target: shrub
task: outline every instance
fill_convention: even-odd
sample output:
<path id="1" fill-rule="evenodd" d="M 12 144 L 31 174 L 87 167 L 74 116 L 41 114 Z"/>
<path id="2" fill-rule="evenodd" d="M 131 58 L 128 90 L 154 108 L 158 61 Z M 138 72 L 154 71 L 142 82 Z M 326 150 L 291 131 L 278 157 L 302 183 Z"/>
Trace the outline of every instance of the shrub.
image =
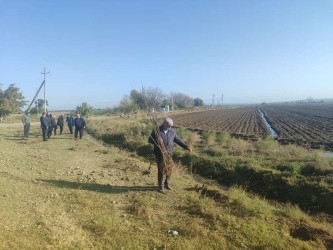
<path id="1" fill-rule="evenodd" d="M 215 139 L 216 135 L 217 134 L 213 131 L 204 131 L 202 134 L 202 139 L 205 145 L 208 146 L 214 144 Z"/>
<path id="2" fill-rule="evenodd" d="M 290 162 L 288 167 L 289 167 L 290 170 L 295 174 L 299 174 L 301 171 L 303 166 L 301 166 L 303 165 L 297 162 Z"/>
<path id="3" fill-rule="evenodd" d="M 202 152 L 210 156 L 214 157 L 218 156 L 221 157 L 227 155 L 227 152 L 222 150 L 223 149 L 209 148 L 205 150 Z"/>
<path id="4" fill-rule="evenodd" d="M 229 134 L 226 132 L 219 132 L 221 133 L 217 133 L 216 136 L 216 143 L 222 146 L 225 146 L 230 140 L 231 139 Z"/>
<path id="5" fill-rule="evenodd" d="M 198 133 L 194 132 L 190 133 L 189 134 L 187 137 L 186 142 L 191 146 L 196 145 L 200 139 L 200 137 Z"/>
<path id="6" fill-rule="evenodd" d="M 154 127 L 154 124 L 151 122 L 150 122 L 146 124 L 143 130 L 144 137 L 145 136 L 148 138 L 150 135 Z"/>
<path id="7" fill-rule="evenodd" d="M 322 158 L 320 152 L 316 151 L 313 155 L 313 159 L 317 162 L 319 162 L 321 159 Z"/>
<path id="8" fill-rule="evenodd" d="M 129 129 L 130 129 L 131 134 L 134 138 L 137 137 L 141 137 L 142 131 L 143 129 L 140 123 L 133 123 L 135 124 L 131 124 Z"/>
<path id="9" fill-rule="evenodd" d="M 184 127 L 180 127 L 176 129 L 177 134 L 182 140 L 186 140 L 191 132 L 185 128 Z"/>
<path id="10" fill-rule="evenodd" d="M 234 155 L 242 156 L 243 155 L 247 153 L 247 152 L 251 152 L 253 148 L 252 147 L 252 143 L 249 142 L 244 140 L 238 140 L 230 138 L 227 145 L 228 145 L 228 148 L 230 148 L 233 152 Z M 228 144 L 231 143 L 229 145 Z"/>
<path id="11" fill-rule="evenodd" d="M 254 146 L 258 153 L 269 154 L 275 151 L 276 151 L 278 145 L 275 140 L 271 137 L 266 137 L 265 139 L 261 140 L 261 139 L 255 142 L 254 141 Z"/>
<path id="12" fill-rule="evenodd" d="M 76 107 L 76 114 L 82 114 L 80 115 L 85 116 L 93 113 L 93 107 L 89 105 L 85 102 L 80 105 Z"/>

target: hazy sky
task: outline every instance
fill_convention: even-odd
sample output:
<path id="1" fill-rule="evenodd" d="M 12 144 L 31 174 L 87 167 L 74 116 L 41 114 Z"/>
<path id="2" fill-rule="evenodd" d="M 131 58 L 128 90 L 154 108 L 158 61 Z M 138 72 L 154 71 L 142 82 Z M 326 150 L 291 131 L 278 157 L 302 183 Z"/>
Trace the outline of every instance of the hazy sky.
<path id="1" fill-rule="evenodd" d="M 185 93 L 193 97 L 200 97 L 207 103 L 211 103 L 213 93 L 217 96 L 224 94 L 224 103 L 242 103 L 271 102 L 311 98 L 333 98 L 333 0 L 232 0 L 228 1 L 198 0 L 158 0 L 78 1 L 70 0 L 58 1 L 0 0 L 0 81 L 5 89 L 10 83 L 16 83 L 27 99 L 31 100 L 43 79 L 40 73 L 45 67 L 52 72 L 47 77 L 49 109 L 73 109 L 84 101 L 97 108 L 117 105 L 122 97 L 130 92 L 132 88 L 139 89 L 142 81 L 146 86 L 157 86 L 168 94 L 172 91 Z"/>

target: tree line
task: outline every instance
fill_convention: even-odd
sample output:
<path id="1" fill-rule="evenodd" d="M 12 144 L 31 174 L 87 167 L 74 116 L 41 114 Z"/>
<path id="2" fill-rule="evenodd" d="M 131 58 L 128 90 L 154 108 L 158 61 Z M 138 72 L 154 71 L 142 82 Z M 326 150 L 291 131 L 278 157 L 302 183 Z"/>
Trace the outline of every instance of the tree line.
<path id="1" fill-rule="evenodd" d="M 157 88 L 149 87 L 147 88 L 143 88 L 139 91 L 134 89 L 131 91 L 129 95 L 124 96 L 120 102 L 119 106 L 113 109 L 113 112 L 119 112 L 126 113 L 135 112 L 140 110 L 144 110 L 148 108 L 152 108 L 156 110 L 163 108 L 168 105 L 171 108 L 172 105 L 174 109 L 187 109 L 195 107 L 204 106 L 204 101 L 200 98 L 193 98 L 185 94 L 181 93 L 173 93 L 169 95 L 164 94 L 161 89 Z"/>
<path id="2" fill-rule="evenodd" d="M 25 99 L 21 92 L 19 88 L 14 85 L 16 84 L 10 84 L 6 90 L 2 90 L 2 84 L 0 84 L 0 116 L 1 120 L 5 117 L 9 115 L 9 114 L 16 113 L 20 112 L 20 109 L 23 108 L 26 103 Z"/>
<path id="3" fill-rule="evenodd" d="M 168 105 L 170 108 L 177 109 L 187 109 L 195 107 L 204 106 L 203 100 L 199 98 L 194 98 L 182 93 L 173 93 L 169 95 L 164 94 L 161 89 L 151 87 L 145 88 L 143 86 L 141 90 L 131 90 L 130 94 L 123 97 L 117 107 L 113 108 L 107 108 L 107 113 L 126 113 L 135 112 L 140 110 L 153 109 L 157 110 L 163 108 Z M 0 117 L 1 119 L 10 114 L 22 112 L 22 109 L 27 103 L 19 88 L 14 85 L 16 84 L 10 84 L 6 90 L 2 90 L 2 84 L 0 84 Z M 75 112 L 84 115 L 93 114 L 94 108 L 85 102 L 78 106 L 77 105 Z M 39 99 L 34 103 L 38 105 L 38 112 L 44 110 L 44 99 Z M 31 114 L 37 114 L 37 108 L 36 106 L 31 109 Z M 45 103 L 48 107 L 48 102 Z"/>

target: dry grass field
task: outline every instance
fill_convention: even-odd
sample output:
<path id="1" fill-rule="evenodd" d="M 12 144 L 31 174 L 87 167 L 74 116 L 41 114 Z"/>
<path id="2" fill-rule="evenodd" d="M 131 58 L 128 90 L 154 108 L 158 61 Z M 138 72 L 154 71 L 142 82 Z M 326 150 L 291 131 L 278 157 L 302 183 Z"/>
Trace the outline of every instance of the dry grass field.
<path id="1" fill-rule="evenodd" d="M 202 179 L 214 193 L 222 194 L 223 200 L 202 191 L 196 192 L 195 187 L 196 183 L 183 167 L 172 178 L 172 190 L 163 195 L 156 191 L 157 170 L 154 164 L 150 170 L 150 164 L 133 153 L 110 145 L 106 146 L 86 134 L 83 140 L 74 140 L 67 132 L 63 135 L 54 137 L 43 143 L 38 123 L 33 123 L 29 139 L 22 138 L 23 130 L 19 123 L 13 124 L 0 124 L 0 248 L 5 249 L 106 249 L 231 249 L 248 248 L 301 249 L 332 249 L 333 229 L 329 217 L 323 215 L 311 216 L 304 213 L 296 206 L 269 201 L 236 187 L 231 187 L 226 191 L 219 191 L 215 181 Z M 168 230 L 177 230 L 179 235 L 168 234 Z"/>

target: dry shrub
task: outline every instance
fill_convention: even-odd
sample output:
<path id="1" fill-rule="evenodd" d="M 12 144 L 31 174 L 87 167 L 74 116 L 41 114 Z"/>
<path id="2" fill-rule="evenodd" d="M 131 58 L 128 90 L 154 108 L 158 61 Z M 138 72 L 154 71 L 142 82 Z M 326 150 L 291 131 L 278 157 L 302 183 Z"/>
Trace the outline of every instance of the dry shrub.
<path id="1" fill-rule="evenodd" d="M 269 154 L 267 155 L 274 153 L 278 150 L 279 145 L 277 141 L 276 141 L 271 137 L 266 137 L 265 139 L 261 139 L 257 141 L 255 141 L 253 145 L 257 152 L 261 154 Z"/>
<path id="2" fill-rule="evenodd" d="M 201 186 L 199 186 L 198 183 L 195 187 L 196 192 L 201 193 L 201 196 L 203 196 L 211 198 L 218 202 L 223 202 L 228 201 L 228 197 L 222 190 L 216 189 L 211 188 L 204 184 Z"/>
<path id="3" fill-rule="evenodd" d="M 188 135 L 186 140 L 190 146 L 196 145 L 200 139 L 200 135 L 198 133 L 194 132 L 193 132 Z"/>
<path id="4" fill-rule="evenodd" d="M 215 141 L 216 135 L 217 134 L 213 131 L 204 131 L 201 136 L 203 141 L 205 145 L 206 146 L 213 145 Z"/>
<path id="5" fill-rule="evenodd" d="M 224 146 L 228 146 L 230 143 L 231 138 L 229 134 L 226 132 L 221 132 L 216 134 L 216 138 L 215 139 L 218 145 Z"/>
<path id="6" fill-rule="evenodd" d="M 156 147 L 158 147 L 161 153 L 160 159 L 161 169 L 163 174 L 166 175 L 170 175 L 174 172 L 175 168 L 175 165 L 171 157 L 165 147 L 163 139 L 160 133 L 159 127 L 154 116 L 152 114 L 152 119 L 154 122 L 153 134 L 155 135 L 155 139 L 153 136 L 150 136 L 150 137 L 153 141 Z"/>
<path id="7" fill-rule="evenodd" d="M 287 157 L 292 157 L 305 158 L 307 154 L 306 149 L 303 148 L 294 144 L 290 144 L 288 145 L 278 145 L 275 155 L 286 158 Z"/>
<path id="8" fill-rule="evenodd" d="M 104 149 L 98 149 L 93 152 L 95 152 L 101 154 L 107 154 L 110 152 L 108 150 Z"/>
<path id="9" fill-rule="evenodd" d="M 175 168 L 175 165 L 171 157 L 165 147 L 163 139 L 160 133 L 158 125 L 157 126 L 157 122 L 154 129 L 154 132 L 156 136 L 156 140 L 157 140 L 155 143 L 160 150 L 161 152 L 161 165 L 162 173 L 165 175 L 170 175 L 174 172 Z"/>
<path id="10" fill-rule="evenodd" d="M 156 120 L 155 111 L 154 113 L 154 108 L 158 102 L 158 101 L 161 97 L 159 89 L 145 89 L 142 85 L 142 93 L 145 104 L 146 107 L 148 111 L 148 115 L 150 116 L 151 122 L 154 126 L 153 127 L 153 133 L 155 134 L 155 138 L 152 137 L 154 136 L 150 136 L 154 143 L 159 149 L 161 153 L 161 158 L 160 160 L 161 168 L 163 175 L 170 175 L 174 172 L 175 166 L 171 157 L 167 151 L 165 147 L 163 139 L 160 133 L 159 125 L 158 124 Z"/>
<path id="11" fill-rule="evenodd" d="M 290 235 L 294 238 L 299 239 L 303 241 L 307 241 L 311 240 L 315 241 L 316 239 L 320 239 L 325 245 L 328 249 L 332 249 L 333 245 L 333 236 L 331 235 L 327 232 L 319 228 L 315 228 L 304 222 L 300 222 L 299 224 L 290 229 Z"/>
<path id="12" fill-rule="evenodd" d="M 234 154 L 242 156 L 243 155 L 248 152 L 251 152 L 253 149 L 252 143 L 248 141 L 242 140 L 232 140 L 232 142 L 230 146 L 231 150 L 235 151 L 234 152 Z"/>
<path id="13" fill-rule="evenodd" d="M 141 172 L 143 169 L 140 165 L 136 164 L 132 164 L 134 165 L 130 165 L 124 168 L 123 170 L 127 172 Z"/>

